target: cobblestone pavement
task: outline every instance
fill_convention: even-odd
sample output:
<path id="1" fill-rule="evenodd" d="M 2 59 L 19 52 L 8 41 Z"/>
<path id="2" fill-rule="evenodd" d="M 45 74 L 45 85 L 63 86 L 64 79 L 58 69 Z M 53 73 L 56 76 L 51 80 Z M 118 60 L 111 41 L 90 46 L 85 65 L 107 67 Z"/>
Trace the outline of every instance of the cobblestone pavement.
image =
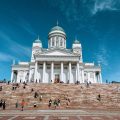
<path id="1" fill-rule="evenodd" d="M 16 110 L 18 111 L 12 110 L 7 110 L 3 111 L 0 111 L 0 120 L 120 120 L 120 114 L 119 116 L 120 111 L 106 111 L 90 110 L 35 110 L 37 111 L 30 110 L 22 111 Z"/>

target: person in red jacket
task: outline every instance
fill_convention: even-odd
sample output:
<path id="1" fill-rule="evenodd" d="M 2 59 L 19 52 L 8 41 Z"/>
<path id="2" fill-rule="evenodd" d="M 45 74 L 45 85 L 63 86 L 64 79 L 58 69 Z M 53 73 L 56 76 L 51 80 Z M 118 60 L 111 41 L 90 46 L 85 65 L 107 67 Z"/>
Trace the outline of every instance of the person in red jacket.
<path id="1" fill-rule="evenodd" d="M 21 111 L 23 111 L 25 104 L 24 98 L 21 103 L 21 109 L 22 107 Z"/>

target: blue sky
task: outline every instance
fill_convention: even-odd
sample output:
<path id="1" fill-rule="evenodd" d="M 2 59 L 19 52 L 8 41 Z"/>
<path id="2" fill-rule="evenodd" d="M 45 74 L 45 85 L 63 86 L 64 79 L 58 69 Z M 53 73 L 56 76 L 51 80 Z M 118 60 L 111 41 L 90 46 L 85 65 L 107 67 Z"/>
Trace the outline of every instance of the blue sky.
<path id="1" fill-rule="evenodd" d="M 10 79 L 11 65 L 14 58 L 16 61 L 29 61 L 30 59 L 32 43 L 37 37 L 39 35 L 44 47 L 47 48 L 48 41 L 47 36 L 48 38 L 48 33 L 52 27 L 56 25 L 56 21 L 58 20 L 61 27 L 63 27 L 67 35 L 67 48 L 71 48 L 74 39 L 76 35 L 78 39 L 81 42 L 83 50 L 83 58 L 84 62 L 95 62 L 95 64 L 101 63 L 102 69 L 102 73 L 104 82 L 106 79 L 109 81 L 115 80 L 120 82 L 120 66 L 119 62 L 120 58 L 120 0 L 0 0 L 0 79 Z"/>

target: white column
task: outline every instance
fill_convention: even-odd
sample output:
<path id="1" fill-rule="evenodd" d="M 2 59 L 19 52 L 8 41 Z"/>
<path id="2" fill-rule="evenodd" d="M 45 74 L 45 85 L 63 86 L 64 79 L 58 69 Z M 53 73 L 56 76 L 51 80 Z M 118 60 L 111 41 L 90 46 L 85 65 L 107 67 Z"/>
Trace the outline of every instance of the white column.
<path id="1" fill-rule="evenodd" d="M 84 83 L 84 70 L 82 68 L 82 83 Z"/>
<path id="2" fill-rule="evenodd" d="M 79 73 L 80 71 L 80 77 L 79 75 L 80 79 L 80 83 L 82 83 L 82 69 L 80 69 Z"/>
<path id="3" fill-rule="evenodd" d="M 45 77 L 46 79 L 45 75 L 46 67 L 46 62 L 43 62 L 43 83 L 47 82 L 46 81 Z"/>
<path id="4" fill-rule="evenodd" d="M 11 78 L 11 84 L 13 81 L 13 77 L 14 71 L 12 69 Z"/>
<path id="5" fill-rule="evenodd" d="M 77 63 L 76 65 L 76 83 L 78 80 L 78 76 L 77 73 L 78 75 L 77 71 L 78 73 L 77 68 Z"/>
<path id="6" fill-rule="evenodd" d="M 101 72 L 99 73 L 100 83 L 102 83 L 102 77 Z"/>
<path id="7" fill-rule="evenodd" d="M 64 47 L 64 39 L 62 39 L 62 47 Z"/>
<path id="8" fill-rule="evenodd" d="M 25 81 L 26 82 L 25 78 L 26 74 L 25 69 L 24 72 L 23 83 Z"/>
<path id="9" fill-rule="evenodd" d="M 54 81 L 54 62 L 51 62 L 51 78 L 53 84 Z"/>
<path id="10" fill-rule="evenodd" d="M 80 81 L 80 77 L 79 66 L 79 61 L 77 64 L 77 80 Z"/>
<path id="11" fill-rule="evenodd" d="M 69 81 L 71 84 L 71 62 L 69 62 Z"/>
<path id="12" fill-rule="evenodd" d="M 31 75 L 31 67 L 29 70 L 29 81 L 30 83 Z"/>
<path id="13" fill-rule="evenodd" d="M 50 40 L 50 47 L 52 47 L 52 37 Z"/>
<path id="14" fill-rule="evenodd" d="M 94 71 L 94 83 L 96 83 L 96 73 Z"/>
<path id="15" fill-rule="evenodd" d="M 61 81 L 63 81 L 64 83 L 63 76 L 63 62 L 61 62 Z"/>
<path id="16" fill-rule="evenodd" d="M 59 45 L 60 48 L 60 37 L 58 37 Z"/>
<path id="17" fill-rule="evenodd" d="M 56 48 L 56 36 L 54 39 L 54 45 Z"/>
<path id="18" fill-rule="evenodd" d="M 66 40 L 63 41 L 65 41 L 64 46 L 66 49 Z"/>
<path id="19" fill-rule="evenodd" d="M 36 60 L 35 65 L 34 78 L 34 82 L 36 82 L 37 76 L 37 71 L 38 67 L 37 69 L 38 65 L 37 61 Z"/>
<path id="20" fill-rule="evenodd" d="M 88 82 L 90 82 L 90 73 L 88 71 L 87 75 L 88 73 Z"/>

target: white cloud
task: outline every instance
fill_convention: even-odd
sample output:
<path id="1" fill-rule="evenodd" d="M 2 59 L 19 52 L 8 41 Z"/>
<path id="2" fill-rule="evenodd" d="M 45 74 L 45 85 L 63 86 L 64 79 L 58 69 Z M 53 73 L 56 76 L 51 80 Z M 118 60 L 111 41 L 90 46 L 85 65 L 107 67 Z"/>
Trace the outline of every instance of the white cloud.
<path id="1" fill-rule="evenodd" d="M 14 41 L 9 37 L 11 36 L 6 35 L 4 32 L 0 31 L 0 38 L 2 42 L 3 40 L 6 44 L 8 48 L 7 48 L 10 54 L 15 54 L 15 56 L 20 56 L 20 55 L 28 57 L 30 57 L 31 52 L 31 48 L 24 45 L 22 45 Z M 7 59 L 7 55 L 8 54 L 4 53 L 5 54 L 1 53 L 1 59 L 2 61 L 6 59 L 3 59 L 6 57 Z M 8 58 L 13 59 L 13 58 L 16 59 L 14 58 L 18 59 L 20 58 L 10 56 L 9 54 L 8 57 Z M 3 54 L 4 58 L 2 56 Z"/>
<path id="2" fill-rule="evenodd" d="M 11 61 L 11 60 L 15 59 L 15 57 L 5 53 L 0 52 L 0 61 L 5 62 Z"/>
<path id="3" fill-rule="evenodd" d="M 21 29 L 23 30 L 30 34 L 31 35 L 37 36 L 33 28 L 29 22 L 21 16 L 19 15 L 17 15 L 19 14 L 15 12 L 17 11 L 14 11 L 10 10 L 8 14 L 8 16 L 6 16 L 6 19 L 9 18 L 9 24 L 11 24 L 11 25 L 14 24 L 19 28 L 23 28 Z M 6 9 L 6 8 L 5 7 L 5 9 Z M 11 22 L 12 23 L 10 23 L 10 22 Z"/>
<path id="4" fill-rule="evenodd" d="M 108 64 L 108 58 L 109 56 L 107 50 L 104 46 L 100 46 L 100 47 L 97 53 L 95 53 L 95 57 L 98 62 L 98 63 L 102 64 L 103 68 L 105 67 L 103 66 L 108 66 L 109 62 Z"/>
<path id="5" fill-rule="evenodd" d="M 116 11 L 116 10 L 120 10 L 120 6 L 116 5 L 119 4 L 120 4 L 120 1 L 118 0 L 95 0 L 94 3 L 93 9 L 91 11 L 93 15 L 97 13 L 98 12 L 105 10 Z"/>
<path id="6" fill-rule="evenodd" d="M 13 52 L 19 54 L 20 55 L 24 55 L 28 57 L 30 57 L 31 49 L 30 48 L 19 44 L 15 42 L 13 42 L 13 44 L 10 48 Z"/>
<path id="7" fill-rule="evenodd" d="M 80 18 L 79 14 L 80 16 L 80 10 L 79 9 L 80 2 L 81 2 L 83 1 L 78 1 L 79 3 L 78 2 L 77 4 L 77 0 L 61 0 L 55 1 L 57 0 L 51 0 L 53 1 L 48 0 L 48 3 L 53 7 L 55 7 L 60 10 L 62 14 L 66 17 L 69 22 L 73 20 L 76 21 L 80 20 L 79 16 Z"/>
<path id="8" fill-rule="evenodd" d="M 52 2 L 49 0 L 48 0 L 49 4 L 54 7 L 57 7 L 67 19 L 69 21 L 78 21 L 82 22 L 83 19 L 85 21 L 87 18 L 88 16 L 88 18 L 91 17 L 91 14 L 94 15 L 98 12 L 105 10 L 116 11 L 120 10 L 120 0 L 60 0 L 56 2 L 56 0 L 52 0 Z M 56 4 L 53 4 L 54 3 Z"/>
<path id="9" fill-rule="evenodd" d="M 18 17 L 15 19 L 17 19 L 16 24 L 21 27 L 21 28 L 27 32 L 32 35 L 37 36 L 32 27 L 28 22 L 21 17 L 16 16 Z"/>

